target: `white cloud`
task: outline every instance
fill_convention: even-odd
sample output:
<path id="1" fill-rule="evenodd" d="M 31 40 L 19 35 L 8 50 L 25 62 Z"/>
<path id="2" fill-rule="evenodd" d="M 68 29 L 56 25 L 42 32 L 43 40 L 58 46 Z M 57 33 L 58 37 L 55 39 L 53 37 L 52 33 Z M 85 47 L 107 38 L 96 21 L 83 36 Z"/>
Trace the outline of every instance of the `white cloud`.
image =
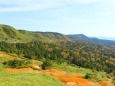
<path id="1" fill-rule="evenodd" d="M 98 9 L 96 13 L 95 11 L 96 16 L 101 17 L 111 17 L 115 16 L 115 0 L 110 0 L 112 1 L 108 0 L 100 0 L 99 8 Z"/>
<path id="2" fill-rule="evenodd" d="M 73 4 L 76 5 L 74 4 L 79 5 L 87 5 L 95 3 L 98 4 L 100 3 L 101 4 L 104 6 L 106 6 L 106 5 L 110 7 L 111 8 L 115 7 L 115 0 L 110 0 L 112 1 L 108 0 L 0 0 L 0 12 L 13 12 L 18 11 L 16 12 L 20 11 L 18 12 L 23 11 L 27 11 L 42 10 L 52 8 L 60 8 L 64 6 L 66 4 L 71 4 L 71 5 Z"/>
<path id="3" fill-rule="evenodd" d="M 9 12 L 22 11 L 26 11 L 37 10 L 41 10 L 51 8 L 53 8 L 58 7 L 56 8 L 63 6 L 65 4 L 89 4 L 98 2 L 100 0 L 0 0 L 0 12 Z"/>
<path id="4" fill-rule="evenodd" d="M 2 7 L 0 7 L 0 12 L 9 12 L 22 11 L 26 11 L 37 10 L 41 10 L 45 9 L 52 8 L 56 7 L 59 3 L 57 3 L 52 0 L 47 0 L 41 1 L 37 0 L 39 1 L 35 0 L 10 0 L 6 1 L 8 0 L 2 0 L 4 1 L 0 1 L 0 5 L 2 5 Z"/>

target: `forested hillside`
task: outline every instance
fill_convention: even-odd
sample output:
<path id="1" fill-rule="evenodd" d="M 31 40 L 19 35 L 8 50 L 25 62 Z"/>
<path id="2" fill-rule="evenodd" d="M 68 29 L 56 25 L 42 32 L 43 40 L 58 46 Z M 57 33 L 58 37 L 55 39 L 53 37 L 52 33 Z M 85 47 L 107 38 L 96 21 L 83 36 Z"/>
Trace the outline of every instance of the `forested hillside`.
<path id="1" fill-rule="evenodd" d="M 78 40 L 70 38 L 64 35 L 59 33 L 47 32 L 34 32 L 22 30 L 17 30 L 10 26 L 4 25 L 0 25 L 0 51 L 4 51 L 8 53 L 16 54 L 20 57 L 24 57 L 30 59 L 36 59 L 40 60 L 47 59 L 55 61 L 59 63 L 66 62 L 69 64 L 73 64 L 77 65 L 81 67 L 88 68 L 93 70 L 104 71 L 113 75 L 115 75 L 115 48 L 113 47 L 108 47 L 104 45 L 90 42 L 86 41 Z M 86 36 L 85 39 L 88 39 Z"/>
<path id="2" fill-rule="evenodd" d="M 23 57 L 31 59 L 35 59 L 40 60 L 47 59 L 55 61 L 59 63 L 67 62 L 69 64 L 74 64 L 80 66 L 80 67 L 89 68 L 93 70 L 104 71 L 108 73 L 115 74 L 115 56 L 115 49 L 99 45 L 91 44 L 86 43 L 81 41 L 78 41 L 74 43 L 69 42 L 67 43 L 56 43 L 58 44 L 50 43 L 35 42 L 23 43 L 10 43 L 0 42 L 0 50 L 9 53 L 17 54 L 20 58 Z"/>

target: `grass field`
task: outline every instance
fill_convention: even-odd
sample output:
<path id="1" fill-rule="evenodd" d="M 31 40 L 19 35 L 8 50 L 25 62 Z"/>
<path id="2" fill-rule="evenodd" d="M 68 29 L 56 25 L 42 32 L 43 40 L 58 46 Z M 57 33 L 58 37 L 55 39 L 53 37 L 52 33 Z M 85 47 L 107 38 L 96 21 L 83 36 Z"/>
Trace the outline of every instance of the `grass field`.
<path id="1" fill-rule="evenodd" d="M 0 86 L 67 86 L 65 84 L 54 78 L 44 73 L 34 74 L 36 73 L 7 73 L 5 70 L 4 65 L 3 67 L 2 62 L 9 60 L 8 58 L 0 57 Z"/>
<path id="2" fill-rule="evenodd" d="M 4 64 L 3 66 L 2 62 L 10 60 L 10 58 L 0 57 L 0 86 L 67 86 L 67 85 L 47 74 L 44 71 L 40 70 L 37 74 L 33 72 L 31 73 L 25 72 L 21 73 L 23 72 L 16 72 L 10 73 L 12 72 L 6 72 L 5 69 Z M 104 72 L 99 72 L 94 70 L 82 68 L 74 65 L 69 65 L 66 63 L 59 64 L 55 62 L 53 62 L 52 68 L 62 71 L 68 72 L 66 73 L 70 75 L 69 76 L 72 74 L 76 74 L 82 77 L 83 77 L 87 76 L 85 75 L 88 74 L 88 78 L 90 81 L 97 82 L 105 80 L 108 80 L 108 77 L 111 78 L 109 75 Z M 42 63 L 42 62 L 35 60 L 33 60 L 33 64 L 41 65 Z"/>
<path id="3" fill-rule="evenodd" d="M 14 74 L 4 73 L 3 75 L 3 72 L 0 76 L 0 86 L 67 86 L 65 85 L 61 82 L 55 79 L 50 76 L 45 74 L 41 74 L 27 73 L 12 73 Z"/>

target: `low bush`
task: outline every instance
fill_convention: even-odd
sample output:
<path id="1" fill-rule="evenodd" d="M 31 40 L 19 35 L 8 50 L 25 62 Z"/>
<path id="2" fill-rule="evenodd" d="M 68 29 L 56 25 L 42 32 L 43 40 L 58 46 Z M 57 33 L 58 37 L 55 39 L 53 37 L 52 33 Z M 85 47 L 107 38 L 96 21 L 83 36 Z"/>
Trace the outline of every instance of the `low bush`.
<path id="1" fill-rule="evenodd" d="M 43 70 L 48 69 L 52 67 L 52 64 L 50 60 L 45 60 L 41 66 Z"/>
<path id="2" fill-rule="evenodd" d="M 90 73 L 86 73 L 85 78 L 87 79 L 91 79 L 92 78 L 94 74 Z"/>
<path id="3" fill-rule="evenodd" d="M 13 59 L 15 60 L 11 60 L 3 62 L 3 63 L 6 67 L 15 68 L 26 68 L 30 66 L 31 62 L 28 60 L 19 60 Z"/>

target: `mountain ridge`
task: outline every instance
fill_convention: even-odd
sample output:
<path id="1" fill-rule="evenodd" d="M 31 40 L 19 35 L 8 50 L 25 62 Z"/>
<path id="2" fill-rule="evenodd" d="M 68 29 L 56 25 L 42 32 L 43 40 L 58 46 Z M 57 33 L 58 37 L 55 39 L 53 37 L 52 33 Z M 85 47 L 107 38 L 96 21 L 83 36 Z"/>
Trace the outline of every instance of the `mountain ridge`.
<path id="1" fill-rule="evenodd" d="M 11 43 L 28 42 L 35 41 L 50 42 L 48 43 L 54 42 L 58 42 L 56 43 L 61 42 L 75 42 L 76 40 L 89 42 L 94 43 L 101 45 L 110 46 L 115 46 L 115 41 L 109 40 L 105 40 L 99 39 L 95 37 L 89 37 L 83 34 L 77 34 L 65 35 L 60 33 L 54 32 L 46 32 L 32 31 L 22 30 L 18 30 L 11 26 L 7 25 L 0 24 L 0 41 L 5 41 Z"/>
<path id="2" fill-rule="evenodd" d="M 65 42 L 70 41 L 70 39 L 66 36 L 60 33 L 52 32 L 40 32 L 36 31 L 36 32 L 24 30 L 17 30 L 13 27 L 8 25 L 2 25 L 1 23 L 0 28 L 0 41 L 4 41 L 12 43 L 13 42 L 25 42 L 36 41 L 51 42 L 62 42 L 60 41 Z"/>
<path id="3" fill-rule="evenodd" d="M 68 37 L 81 40 L 89 42 L 103 45 L 110 46 L 115 46 L 115 41 L 113 40 L 107 40 L 101 39 L 94 37 L 89 37 L 83 34 L 70 34 L 72 35 L 67 35 Z"/>

